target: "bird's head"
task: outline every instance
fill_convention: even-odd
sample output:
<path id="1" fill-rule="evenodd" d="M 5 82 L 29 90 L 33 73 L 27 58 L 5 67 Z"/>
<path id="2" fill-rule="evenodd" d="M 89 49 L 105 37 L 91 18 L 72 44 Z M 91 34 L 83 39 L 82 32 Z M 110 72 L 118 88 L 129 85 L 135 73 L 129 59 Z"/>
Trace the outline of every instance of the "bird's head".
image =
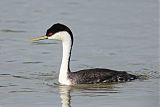
<path id="1" fill-rule="evenodd" d="M 32 41 L 35 41 L 47 39 L 62 40 L 62 41 L 65 40 L 69 40 L 69 39 L 73 41 L 73 35 L 70 29 L 65 25 L 58 23 L 55 24 L 48 29 L 46 33 L 46 35 L 36 38 L 33 38 Z"/>

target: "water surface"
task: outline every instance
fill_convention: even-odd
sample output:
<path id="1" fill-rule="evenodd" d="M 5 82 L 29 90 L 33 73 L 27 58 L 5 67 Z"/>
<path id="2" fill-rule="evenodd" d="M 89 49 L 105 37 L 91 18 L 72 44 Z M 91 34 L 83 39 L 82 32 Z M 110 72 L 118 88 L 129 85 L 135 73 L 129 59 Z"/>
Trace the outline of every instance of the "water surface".
<path id="1" fill-rule="evenodd" d="M 78 1 L 72 0 L 65 1 L 49 0 L 6 0 L 0 3 L 0 73 L 0 107 L 62 107 L 125 107 L 159 107 L 159 84 L 158 53 L 158 1 L 144 0 L 103 0 L 99 1 L 95 0 L 82 0 Z M 99 67 L 120 70 L 124 70 L 130 73 L 147 76 L 147 80 L 138 80 L 126 83 L 102 85 L 82 85 L 74 87 L 56 85 L 58 84 L 58 76 L 62 52 L 61 42 L 45 40 L 33 43 L 31 42 L 31 38 L 40 36 L 45 34 L 46 30 L 53 24 L 58 22 L 63 23 L 69 26 L 73 32 L 74 36 L 74 43 L 71 61 L 71 65 L 72 71 L 83 69 Z"/>

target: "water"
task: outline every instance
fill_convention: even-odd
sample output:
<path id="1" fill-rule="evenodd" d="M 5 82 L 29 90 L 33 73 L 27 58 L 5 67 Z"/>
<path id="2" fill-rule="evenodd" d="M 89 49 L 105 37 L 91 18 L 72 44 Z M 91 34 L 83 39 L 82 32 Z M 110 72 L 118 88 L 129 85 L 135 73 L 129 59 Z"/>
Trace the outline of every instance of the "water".
<path id="1" fill-rule="evenodd" d="M 64 1 L 58 0 L 6 0 L 0 3 L 0 82 L 0 107 L 62 107 L 124 107 L 158 107 L 159 103 L 159 87 L 158 50 L 158 1 L 154 0 L 153 1 L 149 0 L 103 0 L 99 1 L 95 0 L 81 0 L 77 1 L 73 0 Z M 99 67 L 120 70 L 124 70 L 134 74 L 146 75 L 149 79 L 145 80 L 137 80 L 132 82 L 106 85 L 82 85 L 74 87 L 64 86 L 57 85 L 58 73 L 61 61 L 61 54 L 62 50 L 60 42 L 47 40 L 34 43 L 31 42 L 31 38 L 41 36 L 39 35 L 44 35 L 48 27 L 57 22 L 63 23 L 69 26 L 73 32 L 75 39 L 71 61 L 72 71 L 89 68 Z"/>

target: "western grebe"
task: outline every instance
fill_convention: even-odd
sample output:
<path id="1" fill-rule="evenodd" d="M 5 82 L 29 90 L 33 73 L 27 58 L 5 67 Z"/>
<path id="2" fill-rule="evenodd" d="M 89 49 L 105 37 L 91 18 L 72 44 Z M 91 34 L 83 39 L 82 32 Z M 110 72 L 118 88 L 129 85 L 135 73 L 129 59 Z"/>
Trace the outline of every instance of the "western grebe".
<path id="1" fill-rule="evenodd" d="M 117 82 L 123 82 L 130 81 L 138 78 L 137 77 L 137 76 L 130 74 L 124 71 L 118 71 L 107 69 L 100 68 L 90 69 L 86 69 L 75 72 L 71 72 L 70 69 L 70 61 L 71 53 L 73 42 L 73 35 L 70 29 L 65 25 L 58 23 L 56 24 L 55 24 L 48 29 L 45 36 L 39 37 L 37 38 L 33 38 L 32 41 L 36 41 L 40 40 L 49 39 L 61 40 L 62 41 L 63 49 L 62 63 L 61 64 L 59 76 L 59 83 L 66 85 L 86 84 L 106 83 Z"/>

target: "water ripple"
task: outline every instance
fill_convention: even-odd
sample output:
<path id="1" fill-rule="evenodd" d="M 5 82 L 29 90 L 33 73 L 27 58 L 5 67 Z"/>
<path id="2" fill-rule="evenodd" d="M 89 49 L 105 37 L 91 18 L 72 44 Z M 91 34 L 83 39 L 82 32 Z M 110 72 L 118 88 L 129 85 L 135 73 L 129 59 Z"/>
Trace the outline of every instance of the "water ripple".
<path id="1" fill-rule="evenodd" d="M 27 90 L 22 90 L 18 91 L 9 91 L 9 93 L 22 93 L 31 92 L 35 92 L 37 91 Z"/>
<path id="2" fill-rule="evenodd" d="M 0 76 L 8 76 L 12 74 L 10 74 L 0 74 Z"/>
<path id="3" fill-rule="evenodd" d="M 23 30 L 19 30 L 7 29 L 3 29 L 1 30 L 0 31 L 3 32 L 11 33 L 9 32 L 14 33 L 22 33 L 27 32 Z"/>
<path id="4" fill-rule="evenodd" d="M 25 61 L 27 62 L 23 62 L 23 64 L 37 64 L 42 63 L 44 62 L 36 61 Z"/>
<path id="5" fill-rule="evenodd" d="M 6 87 L 8 86 L 4 86 L 0 85 L 0 88 Z"/>
<path id="6" fill-rule="evenodd" d="M 24 76 L 20 76 L 12 75 L 12 77 L 24 79 L 31 79 L 28 77 Z"/>
<path id="7" fill-rule="evenodd" d="M 17 60 L 8 60 L 5 62 L 15 62 Z"/>
<path id="8" fill-rule="evenodd" d="M 54 42 L 45 42 L 35 41 L 31 43 L 33 43 L 34 44 L 39 45 L 43 45 L 54 44 L 58 44 L 56 42 L 52 43 Z"/>

